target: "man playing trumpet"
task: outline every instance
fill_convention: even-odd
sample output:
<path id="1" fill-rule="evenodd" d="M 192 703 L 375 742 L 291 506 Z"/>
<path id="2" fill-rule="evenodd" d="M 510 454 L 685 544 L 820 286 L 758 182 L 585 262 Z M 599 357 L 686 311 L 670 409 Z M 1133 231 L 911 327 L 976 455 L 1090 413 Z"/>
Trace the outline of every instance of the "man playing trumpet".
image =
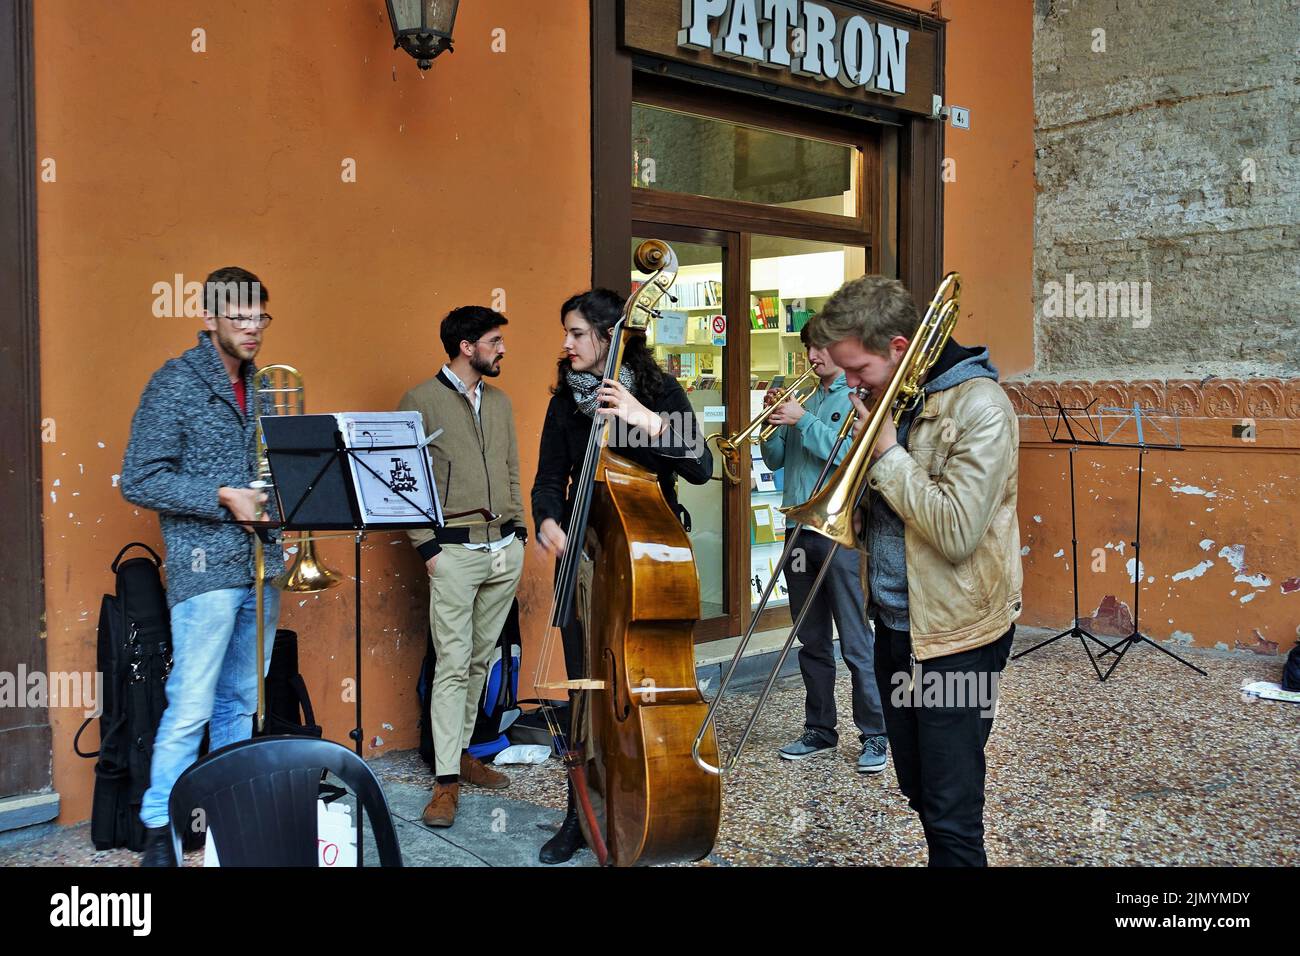
<path id="1" fill-rule="evenodd" d="M 791 597 L 791 615 L 797 618 L 807 600 L 818 571 L 828 558 L 833 563 L 823 582 L 823 595 L 808 611 L 799 630 L 799 664 L 806 692 L 804 729 L 799 737 L 779 749 L 781 758 L 792 761 L 835 752 L 839 740 L 834 696 L 836 671 L 832 622 L 839 635 L 841 654 L 849 670 L 852 689 L 852 713 L 861 747 L 856 766 L 859 772 L 880 773 L 887 764 L 887 745 L 881 701 L 873 669 L 873 649 L 863 612 L 864 603 L 857 551 L 843 548 L 832 550 L 832 542 L 819 534 L 803 533 L 784 571 Z M 824 349 L 810 344 L 811 321 L 799 333 L 819 382 L 811 396 L 802 405 L 794 395 L 788 396 L 769 418 L 769 425 L 780 426 L 761 446 L 763 460 L 771 469 L 784 468 L 783 506 L 788 507 L 810 499 L 846 417 L 853 411 L 846 377 Z M 781 397 L 779 388 L 768 391 L 764 404 L 769 405 Z M 845 441 L 837 452 L 833 463 L 838 466 L 848 448 Z M 788 537 L 794 530 L 793 524 L 785 529 Z"/>

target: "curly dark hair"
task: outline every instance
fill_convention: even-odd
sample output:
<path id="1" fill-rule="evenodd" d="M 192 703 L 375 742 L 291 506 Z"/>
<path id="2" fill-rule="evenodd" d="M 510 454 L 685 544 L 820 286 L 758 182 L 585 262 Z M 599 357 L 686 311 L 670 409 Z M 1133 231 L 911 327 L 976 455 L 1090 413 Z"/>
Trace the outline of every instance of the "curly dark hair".
<path id="1" fill-rule="evenodd" d="M 560 308 L 560 322 L 571 311 L 578 310 L 601 338 L 608 343 L 612 329 L 620 317 L 624 306 L 624 297 L 607 288 L 598 288 L 570 296 Z M 642 334 L 629 335 L 624 347 L 623 364 L 633 372 L 635 384 L 634 392 L 639 400 L 646 402 L 653 401 L 661 396 L 667 384 L 668 376 L 657 363 Z M 557 380 L 551 390 L 554 395 L 568 389 L 566 374 L 569 368 L 569 360 L 562 353 L 557 362 Z"/>

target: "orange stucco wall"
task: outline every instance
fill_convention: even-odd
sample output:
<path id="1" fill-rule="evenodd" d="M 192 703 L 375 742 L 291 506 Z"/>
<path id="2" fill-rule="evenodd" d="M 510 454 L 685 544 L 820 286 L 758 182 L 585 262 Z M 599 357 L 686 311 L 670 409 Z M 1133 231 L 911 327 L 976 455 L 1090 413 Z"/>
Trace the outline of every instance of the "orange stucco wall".
<path id="1" fill-rule="evenodd" d="M 945 134 L 945 156 L 949 161 L 944 189 L 944 268 L 962 273 L 962 315 L 954 337 L 964 343 L 989 345 L 992 360 L 1004 377 L 1031 368 L 1033 363 L 1034 114 L 1032 64 L 1033 0 L 942 0 L 937 11 L 947 20 L 945 102 L 971 111 L 971 129 L 960 130 L 948 125 Z M 908 0 L 903 4 L 929 13 L 936 6 L 929 0 Z"/>
<path id="2" fill-rule="evenodd" d="M 1140 630 L 1149 637 L 1184 645 L 1273 655 L 1287 652 L 1300 636 L 1300 564 L 1294 544 L 1300 536 L 1300 427 L 1292 420 L 1261 420 L 1250 446 L 1232 436 L 1233 419 L 1187 419 L 1174 426 L 1157 419 L 1164 432 L 1147 423 L 1147 441 L 1162 442 L 1177 437 L 1186 447 L 1181 451 L 1151 451 L 1144 456 L 1142 492 Z M 1081 448 L 1075 458 L 1080 616 L 1095 635 L 1127 636 L 1133 628 L 1138 451 L 1118 448 Z M 1025 578 L 1024 623 L 1064 630 L 1073 616 L 1068 446 L 1047 444 L 1048 431 L 1037 418 L 1021 417 L 1020 510 Z M 1121 425 L 1121 415 L 1107 415 L 1100 430 L 1118 441 L 1134 441 L 1133 424 Z"/>
<path id="3" fill-rule="evenodd" d="M 437 322 L 449 308 L 466 303 L 500 304 L 510 320 L 502 385 L 515 401 L 523 474 L 533 475 L 545 396 L 558 346 L 556 307 L 590 277 L 589 26 L 585 2 L 556 3 L 539 17 L 534 3 L 462 4 L 454 50 L 423 76 L 405 53 L 394 51 L 383 2 L 344 0 L 326 5 L 135 0 L 112 4 L 43 0 L 35 5 L 38 159 L 53 158 L 57 179 L 38 188 L 42 415 L 54 424 L 54 439 L 43 446 L 48 657 L 51 670 L 94 670 L 97 600 L 111 582 L 107 565 L 123 542 L 160 542 L 157 519 L 126 504 L 115 486 L 133 410 L 152 370 L 193 343 L 198 319 L 154 318 L 152 286 L 179 273 L 195 281 L 222 264 L 249 266 L 267 282 L 274 316 L 261 360 L 293 363 L 306 374 L 308 410 L 391 409 L 407 387 L 434 374 L 444 357 L 436 338 Z M 402 536 L 380 534 L 366 544 L 365 724 L 368 740 L 411 747 L 417 739 L 412 688 L 425 641 L 423 568 Z M 350 585 L 304 601 L 287 601 L 284 623 L 300 633 L 302 668 L 327 735 L 342 740 L 353 721 L 341 684 L 352 672 Z M 89 816 L 92 764 L 71 754 L 81 710 L 54 709 L 54 779 L 65 823 Z M 331 541 L 321 551 L 334 568 L 351 569 L 351 545 Z M 531 601 L 545 575 L 531 554 L 523 600 Z M 206 52 L 191 51 L 196 28 L 206 30 Z M 342 181 L 344 160 L 356 160 L 356 182 Z M 504 31 L 505 52 L 491 49 L 497 29 Z"/>

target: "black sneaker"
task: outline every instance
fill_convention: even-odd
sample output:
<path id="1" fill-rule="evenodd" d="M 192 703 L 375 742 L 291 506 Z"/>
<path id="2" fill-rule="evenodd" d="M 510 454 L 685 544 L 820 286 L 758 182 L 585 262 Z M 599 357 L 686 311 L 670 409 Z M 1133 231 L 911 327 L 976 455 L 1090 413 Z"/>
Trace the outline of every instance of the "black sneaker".
<path id="1" fill-rule="evenodd" d="M 778 751 L 781 758 L 788 760 L 800 760 L 825 753 L 832 753 L 836 751 L 838 745 L 828 743 L 812 730 L 805 730 L 800 738 L 784 746 Z"/>

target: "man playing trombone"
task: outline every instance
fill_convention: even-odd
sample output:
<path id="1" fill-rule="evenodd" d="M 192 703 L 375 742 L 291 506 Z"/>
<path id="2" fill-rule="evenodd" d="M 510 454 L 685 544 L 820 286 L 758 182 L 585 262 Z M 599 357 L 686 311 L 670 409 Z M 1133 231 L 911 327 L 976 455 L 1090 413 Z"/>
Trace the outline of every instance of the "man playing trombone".
<path id="1" fill-rule="evenodd" d="M 929 366 L 905 359 L 913 337 L 926 342 L 912 297 L 898 280 L 872 275 L 849 281 L 825 303 L 810 338 L 844 370 L 849 387 L 866 387 L 884 400 L 894 397 L 901 377 L 916 375 L 923 400 L 902 413 L 895 428 L 894 414 L 871 414 L 855 395 L 859 427 L 870 418 L 876 431 L 862 499 L 868 567 L 869 610 L 875 621 L 875 666 L 898 783 L 923 824 L 932 865 L 986 865 L 983 832 L 985 747 L 992 728 L 998 676 L 1007 661 L 1021 604 L 1022 576 L 1017 516 L 1018 423 L 985 349 L 967 349 L 947 338 Z M 956 293 L 958 278 L 949 275 L 926 316 L 946 314 L 937 304 L 947 291 Z"/>
<path id="2" fill-rule="evenodd" d="M 212 272 L 204 282 L 204 331 L 199 332 L 197 345 L 165 363 L 150 379 L 134 417 L 121 475 L 121 492 L 128 502 L 158 512 L 166 549 L 167 590 L 174 664 L 166 683 L 167 704 L 153 742 L 150 784 L 139 813 L 147 832 L 143 866 L 176 866 L 169 827 L 168 799 L 176 779 L 198 756 L 204 725 L 208 726 L 212 751 L 250 736 L 257 702 L 256 629 L 256 582 L 251 534 L 237 523 L 253 521 L 268 495 L 249 486 L 257 476 L 255 440 L 258 399 L 253 383 L 254 361 L 272 317 L 264 311 L 270 294 L 255 274 L 235 266 Z M 278 617 L 279 593 L 269 582 L 263 586 L 264 633 L 273 637 Z M 267 640 L 268 665 L 272 640 Z"/>
<path id="3" fill-rule="evenodd" d="M 866 625 L 857 551 L 844 548 L 832 550 L 832 543 L 822 535 L 803 533 L 784 570 L 790 594 L 792 615 L 797 617 L 807 600 L 818 571 L 828 558 L 833 562 L 823 582 L 823 597 L 810 607 L 799 630 L 799 662 L 806 693 L 804 726 L 801 736 L 779 749 L 780 757 L 792 761 L 837 751 L 838 738 L 835 695 L 836 666 L 833 648 L 832 620 L 839 635 L 841 654 L 849 669 L 852 689 L 852 712 L 862 749 L 856 763 L 859 772 L 876 773 L 885 770 L 887 745 L 880 693 L 874 675 L 872 642 Z M 810 499 L 846 417 L 852 412 L 849 387 L 840 369 L 823 348 L 810 345 L 809 332 L 814 320 L 799 333 L 819 382 L 804 403 L 793 395 L 782 396 L 779 388 L 768 391 L 765 406 L 784 398 L 768 419 L 770 426 L 780 426 L 761 446 L 763 460 L 771 469 L 784 468 L 783 506 L 791 506 Z M 847 448 L 847 442 L 842 442 L 833 462 L 838 466 Z"/>

